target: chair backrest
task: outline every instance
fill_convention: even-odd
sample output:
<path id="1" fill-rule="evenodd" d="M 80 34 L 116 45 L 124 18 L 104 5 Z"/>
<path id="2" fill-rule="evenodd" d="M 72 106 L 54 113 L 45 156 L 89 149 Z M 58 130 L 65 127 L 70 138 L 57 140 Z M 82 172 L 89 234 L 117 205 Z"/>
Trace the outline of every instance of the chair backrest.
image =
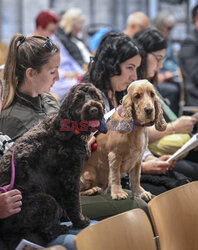
<path id="1" fill-rule="evenodd" d="M 198 241 L 197 237 L 198 231 L 198 181 L 192 182 L 176 188 L 161 194 L 153 198 L 148 204 L 148 206 L 154 228 L 155 234 L 159 236 L 159 240 L 160 250 L 198 250 Z"/>
<path id="2" fill-rule="evenodd" d="M 155 250 L 156 246 L 152 229 L 150 222 L 147 216 L 143 210 L 139 209 L 135 209 L 128 211 L 103 220 L 93 225 L 82 230 L 79 234 L 74 237 L 74 241 L 76 249 L 79 250 L 122 250 L 120 249 L 129 250 Z"/>

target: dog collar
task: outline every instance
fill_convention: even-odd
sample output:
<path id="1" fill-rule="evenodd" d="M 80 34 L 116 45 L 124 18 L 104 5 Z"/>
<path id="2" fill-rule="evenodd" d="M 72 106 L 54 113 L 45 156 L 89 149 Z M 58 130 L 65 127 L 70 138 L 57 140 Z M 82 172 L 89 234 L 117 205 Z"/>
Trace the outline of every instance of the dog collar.
<path id="1" fill-rule="evenodd" d="M 136 121 L 133 123 L 137 126 L 147 127 L 150 126 L 154 125 L 154 121 L 151 121 L 147 123 L 143 124 L 141 124 Z"/>
<path id="2" fill-rule="evenodd" d="M 154 125 L 154 121 L 150 121 L 150 122 L 143 124 L 138 123 L 140 122 L 134 121 L 134 125 L 139 126 L 145 127 Z M 122 113 L 122 109 L 120 106 L 116 109 L 118 113 L 121 117 Z"/>

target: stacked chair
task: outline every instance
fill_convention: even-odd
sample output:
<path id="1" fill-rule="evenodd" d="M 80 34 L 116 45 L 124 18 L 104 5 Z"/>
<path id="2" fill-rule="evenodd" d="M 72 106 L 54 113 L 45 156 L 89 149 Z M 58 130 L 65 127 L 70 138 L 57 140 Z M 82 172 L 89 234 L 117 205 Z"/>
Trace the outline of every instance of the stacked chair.
<path id="1" fill-rule="evenodd" d="M 160 250 L 198 250 L 198 236 L 197 238 L 198 230 L 198 181 L 196 181 L 176 188 L 169 191 L 161 194 L 153 199 L 148 204 L 149 211 L 154 228 L 155 234 L 159 236 L 159 242 Z"/>
<path id="2" fill-rule="evenodd" d="M 82 230 L 79 234 L 75 236 L 74 241 L 76 250 L 158 250 L 198 250 L 198 181 L 195 181 L 176 188 L 161 194 L 153 198 L 148 204 L 150 220 L 142 209 L 137 209 L 131 210 L 103 220 L 93 225 Z"/>
<path id="3" fill-rule="evenodd" d="M 143 210 L 139 209 L 134 209 L 114 216 L 103 220 L 81 231 L 74 239 L 75 246 L 77 250 L 128 250 L 132 249 L 137 250 L 157 250 L 155 243 L 152 227 L 147 216 Z"/>

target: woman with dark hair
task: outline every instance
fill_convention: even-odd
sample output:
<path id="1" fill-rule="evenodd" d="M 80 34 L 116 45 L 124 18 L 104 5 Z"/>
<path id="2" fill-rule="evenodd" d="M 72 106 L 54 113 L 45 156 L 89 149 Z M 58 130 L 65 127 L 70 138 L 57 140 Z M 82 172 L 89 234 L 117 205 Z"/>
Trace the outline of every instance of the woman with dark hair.
<path id="1" fill-rule="evenodd" d="M 109 33 L 103 37 L 98 48 L 94 57 L 92 57 L 88 67 L 88 72 L 83 80 L 88 81 L 94 84 L 101 92 L 105 100 L 106 108 L 106 112 L 107 112 L 114 107 L 117 107 L 122 99 L 129 84 L 137 79 L 137 73 L 136 71 L 139 66 L 141 62 L 142 55 L 137 45 L 131 38 L 126 35 L 122 33 Z"/>
<path id="2" fill-rule="evenodd" d="M 147 79 L 151 82 L 157 87 L 157 76 L 158 70 L 162 67 L 162 63 L 165 55 L 165 51 L 167 47 L 167 43 L 164 37 L 161 32 L 154 28 L 147 28 L 135 34 L 134 38 L 143 49 L 143 58 L 140 66 L 137 71 L 139 79 Z M 149 145 L 151 149 L 151 143 L 156 142 L 165 136 L 173 134 L 177 134 L 181 133 L 184 134 L 188 134 L 192 132 L 194 126 L 197 121 L 195 117 L 186 116 L 182 116 L 179 118 L 171 111 L 163 101 L 163 97 L 159 96 L 161 100 L 162 107 L 164 112 L 167 116 L 167 120 L 168 124 L 167 129 L 163 132 L 159 132 L 153 127 L 148 127 L 149 133 Z M 184 160 L 179 160 L 176 164 L 174 169 L 193 179 L 197 180 L 198 176 L 197 165 L 197 155 L 192 150 Z"/>
<path id="3" fill-rule="evenodd" d="M 113 108 L 118 106 L 124 95 L 127 87 L 131 82 L 137 79 L 136 69 L 140 65 L 141 59 L 141 52 L 135 43 L 126 35 L 122 33 L 108 33 L 103 38 L 97 50 L 95 55 L 91 60 L 88 67 L 88 71 L 82 82 L 91 82 L 99 89 L 104 99 L 106 112 Z M 124 199 L 126 200 L 113 200 L 109 194 L 100 194 L 92 196 L 81 196 L 82 213 L 92 219 L 100 220 L 113 215 L 139 207 L 143 209 L 147 212 L 147 205 L 144 201 L 137 197 Z M 95 140 L 94 135 L 89 142 L 90 146 Z M 166 166 L 170 166 L 169 162 Z"/>
<path id="4" fill-rule="evenodd" d="M 137 43 L 128 36 L 122 33 L 108 33 L 102 40 L 96 52 L 96 55 L 92 59 L 89 65 L 87 74 L 84 81 L 91 82 L 100 90 L 103 96 L 105 103 L 106 108 L 106 112 L 113 108 L 118 106 L 126 92 L 127 87 L 132 81 L 137 80 L 137 70 L 141 62 L 142 55 L 142 51 Z M 144 162 L 142 162 L 142 173 L 155 173 L 160 174 L 173 167 L 173 163 L 165 162 L 170 156 L 164 155 L 158 158 L 154 157 L 149 151 L 146 151 L 144 155 Z M 158 193 L 168 190 L 163 188 L 157 191 Z M 90 143 L 94 141 L 93 137 Z M 121 181 L 125 182 L 126 178 Z"/>
<path id="5" fill-rule="evenodd" d="M 142 47 L 143 51 L 143 58 L 140 66 L 137 71 L 139 80 L 140 79 L 147 79 L 153 83 L 153 84 L 157 84 L 157 75 L 158 71 L 162 66 L 163 61 L 165 58 L 165 51 L 167 47 L 167 42 L 164 36 L 157 29 L 153 28 L 147 28 L 138 32 L 134 35 L 134 38 L 138 44 Z"/>

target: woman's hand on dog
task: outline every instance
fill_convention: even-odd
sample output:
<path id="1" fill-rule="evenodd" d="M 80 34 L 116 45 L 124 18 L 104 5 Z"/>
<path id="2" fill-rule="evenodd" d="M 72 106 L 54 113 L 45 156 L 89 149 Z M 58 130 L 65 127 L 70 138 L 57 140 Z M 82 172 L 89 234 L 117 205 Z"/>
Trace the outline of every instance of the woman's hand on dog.
<path id="1" fill-rule="evenodd" d="M 148 156 L 142 164 L 142 173 L 147 174 L 160 174 L 168 170 L 173 169 L 174 166 L 176 161 L 169 162 L 165 162 L 169 159 L 170 155 L 164 155 L 158 158 L 157 158 L 153 156 Z"/>
<path id="2" fill-rule="evenodd" d="M 94 135 L 90 135 L 90 136 L 87 142 L 87 146 L 88 156 L 90 157 L 92 150 L 92 145 L 95 141 L 96 143 L 96 137 Z"/>
<path id="3" fill-rule="evenodd" d="M 20 191 L 16 189 L 6 192 L 2 193 L 0 193 L 0 219 L 5 218 L 12 215 L 20 212 L 21 211 L 22 201 L 22 196 Z"/>

